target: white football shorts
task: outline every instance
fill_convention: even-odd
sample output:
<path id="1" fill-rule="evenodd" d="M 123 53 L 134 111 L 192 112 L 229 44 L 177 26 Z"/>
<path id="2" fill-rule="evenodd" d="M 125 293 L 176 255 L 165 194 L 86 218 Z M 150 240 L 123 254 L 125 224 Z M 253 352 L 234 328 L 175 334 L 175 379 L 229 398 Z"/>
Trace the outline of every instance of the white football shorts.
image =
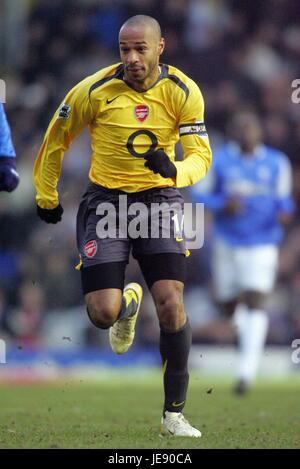
<path id="1" fill-rule="evenodd" d="M 277 246 L 269 244 L 261 245 L 237 247 L 232 247 L 219 239 L 214 242 L 212 257 L 212 267 L 213 285 L 215 298 L 219 301 L 229 301 L 235 298 L 243 291 L 257 291 L 263 293 L 269 293 L 273 289 L 276 278 L 278 266 L 278 258 L 279 254 Z"/>

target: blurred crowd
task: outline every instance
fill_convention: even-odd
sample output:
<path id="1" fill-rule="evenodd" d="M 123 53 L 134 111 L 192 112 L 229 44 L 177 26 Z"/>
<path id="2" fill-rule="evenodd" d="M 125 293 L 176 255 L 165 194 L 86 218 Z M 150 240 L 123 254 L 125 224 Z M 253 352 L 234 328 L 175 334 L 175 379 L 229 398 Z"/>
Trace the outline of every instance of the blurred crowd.
<path id="1" fill-rule="evenodd" d="M 75 221 L 78 204 L 86 186 L 90 155 L 89 137 L 86 131 L 75 142 L 65 157 L 60 185 L 61 202 L 65 210 L 62 222 L 54 226 L 45 225 L 37 218 L 32 181 L 32 166 L 50 118 L 67 91 L 81 79 L 105 66 L 119 61 L 117 36 L 120 26 L 129 17 L 136 14 L 150 14 L 160 22 L 166 42 L 166 49 L 162 60 L 181 69 L 195 80 L 202 90 L 206 104 L 206 122 L 213 150 L 225 140 L 227 120 L 233 111 L 250 108 L 258 112 L 262 119 L 265 142 L 285 152 L 293 164 L 294 194 L 298 208 L 300 200 L 300 105 L 292 102 L 292 81 L 300 76 L 300 3 L 296 0 L 276 0 L 276 9 L 272 0 L 235 1 L 225 0 L 86 0 L 76 1 L 40 0 L 31 2 L 25 26 L 26 40 L 18 46 L 24 49 L 20 63 L 12 68 L 8 67 L 0 71 L 7 84 L 7 111 L 12 130 L 21 182 L 18 190 L 6 196 L 2 192 L 0 201 L 0 335 L 34 346 L 44 342 L 46 319 L 65 317 L 71 322 L 86 314 L 82 299 L 79 273 L 74 268 L 78 261 L 75 239 Z M 268 308 L 271 318 L 269 343 L 289 345 L 293 338 L 300 337 L 300 225 L 297 214 L 289 229 L 282 249 L 278 285 L 269 301 Z M 228 323 L 222 321 L 210 297 L 209 242 L 199 251 L 193 251 L 189 259 L 189 275 L 186 294 L 186 306 L 191 319 L 195 341 L 230 343 L 234 337 Z M 142 344 L 151 344 L 157 340 L 158 328 L 152 299 L 146 295 L 137 338 Z M 84 322 L 84 342 L 106 341 Z M 128 278 L 140 278 L 136 263 L 132 260 L 128 272 Z M 209 219 L 207 219 L 206 234 L 209 239 Z M 190 193 L 185 189 L 184 194 L 188 198 Z"/>

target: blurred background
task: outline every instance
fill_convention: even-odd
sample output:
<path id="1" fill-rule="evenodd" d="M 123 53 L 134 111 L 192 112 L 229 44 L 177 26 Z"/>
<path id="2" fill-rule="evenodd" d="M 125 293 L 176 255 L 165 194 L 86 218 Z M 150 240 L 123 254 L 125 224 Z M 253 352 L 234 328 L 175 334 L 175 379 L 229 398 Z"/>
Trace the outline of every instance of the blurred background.
<path id="1" fill-rule="evenodd" d="M 50 118 L 67 91 L 83 78 L 110 64 L 118 62 L 118 29 L 127 18 L 136 14 L 150 14 L 160 22 L 167 46 L 162 61 L 180 68 L 197 82 L 203 93 L 206 104 L 206 124 L 213 150 L 224 142 L 227 121 L 233 111 L 250 107 L 262 117 L 265 142 L 285 152 L 293 165 L 294 195 L 298 208 L 300 200 L 300 106 L 291 101 L 292 81 L 300 76 L 300 1 L 294 0 L 272 0 L 235 1 L 221 0 L 0 0 L 0 78 L 5 80 L 7 88 L 6 109 L 12 130 L 21 182 L 15 193 L 0 195 L 0 338 L 6 340 L 8 356 L 7 364 L 21 365 L 22 375 L 35 369 L 41 374 L 56 375 L 58 364 L 65 366 L 72 362 L 79 366 L 99 363 L 118 366 L 121 362 L 109 351 L 107 334 L 90 325 L 83 305 L 79 273 L 74 268 L 78 261 L 75 239 L 75 221 L 78 204 L 85 190 L 90 159 L 89 133 L 85 132 L 75 141 L 65 157 L 60 185 L 61 201 L 65 211 L 62 222 L 54 226 L 45 225 L 37 218 L 32 180 L 32 167 Z M 190 355 L 194 366 L 208 371 L 231 370 L 235 339 L 229 322 L 222 319 L 211 298 L 210 251 L 210 220 L 207 216 L 205 227 L 206 236 L 203 248 L 190 254 L 185 300 L 193 331 L 194 344 L 199 344 Z M 267 364 L 272 371 L 277 367 L 279 373 L 292 367 L 289 352 L 292 340 L 300 337 L 300 224 L 298 211 L 288 230 L 281 250 L 280 267 L 277 285 L 268 302 L 270 321 L 268 343 L 277 358 Z M 157 346 L 159 331 L 153 302 L 147 291 L 143 303 L 143 313 L 139 321 L 135 345 L 121 363 L 158 365 L 159 361 Z M 136 262 L 131 259 L 126 278 L 143 282 Z M 2 365 L 1 374 L 17 373 Z M 189 189 L 184 194 L 189 201 Z M 275 354 L 285 349 L 285 355 Z"/>

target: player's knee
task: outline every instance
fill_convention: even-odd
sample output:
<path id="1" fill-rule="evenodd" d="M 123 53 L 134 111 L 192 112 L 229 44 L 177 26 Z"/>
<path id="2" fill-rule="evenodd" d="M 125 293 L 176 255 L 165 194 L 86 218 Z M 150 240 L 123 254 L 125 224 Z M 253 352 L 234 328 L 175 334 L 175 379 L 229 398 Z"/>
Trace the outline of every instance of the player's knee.
<path id="1" fill-rule="evenodd" d="M 87 311 L 90 319 L 93 324 L 97 327 L 103 329 L 107 329 L 113 325 L 119 313 L 113 305 L 108 305 L 101 303 L 97 302 L 97 300 L 90 299 L 87 303 Z"/>
<path id="2" fill-rule="evenodd" d="M 247 291 L 243 293 L 243 301 L 250 310 L 253 309 L 264 309 L 265 306 L 266 296 L 265 294 L 257 291 Z"/>
<path id="3" fill-rule="evenodd" d="M 221 314 L 225 317 L 230 317 L 233 315 L 238 303 L 238 299 L 235 299 L 230 301 L 224 302 L 216 301 L 217 306 Z"/>
<path id="4" fill-rule="evenodd" d="M 161 327 L 167 330 L 176 331 L 183 327 L 186 321 L 186 318 L 183 305 L 182 297 L 176 293 L 172 293 L 165 296 L 163 296 L 156 301 L 156 306 L 158 314 Z"/>

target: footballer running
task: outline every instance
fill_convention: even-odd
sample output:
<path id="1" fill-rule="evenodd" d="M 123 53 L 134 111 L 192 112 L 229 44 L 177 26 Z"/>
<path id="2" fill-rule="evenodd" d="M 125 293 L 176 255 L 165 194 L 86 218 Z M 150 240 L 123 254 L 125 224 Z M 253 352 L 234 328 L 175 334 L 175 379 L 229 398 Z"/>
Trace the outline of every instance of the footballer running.
<path id="1" fill-rule="evenodd" d="M 80 268 L 83 292 L 89 317 L 96 328 L 109 329 L 110 345 L 116 354 L 125 354 L 133 342 L 136 323 L 142 300 L 143 291 L 138 283 L 130 283 L 124 287 L 124 278 L 130 252 L 137 261 L 154 300 L 160 328 L 160 341 L 159 346 L 163 367 L 164 401 L 160 434 L 187 437 L 200 437 L 201 433 L 188 422 L 183 415 L 189 381 L 188 360 L 191 343 L 191 329 L 184 307 L 183 296 L 187 258 L 184 239 L 176 240 L 176 236 L 153 238 L 98 238 L 95 226 L 101 217 L 97 213 L 97 206 L 106 202 L 115 205 L 119 223 L 123 215 L 118 210 L 118 195 L 127 194 L 128 205 L 142 201 L 148 208 L 149 219 L 151 204 L 165 202 L 183 207 L 183 198 L 177 188 L 190 186 L 204 178 L 211 164 L 211 151 L 204 123 L 204 104 L 202 95 L 196 83 L 175 67 L 159 62 L 165 46 L 159 23 L 150 16 L 138 15 L 128 19 L 120 29 L 119 42 L 121 62 L 107 67 L 84 79 L 68 93 L 51 120 L 34 166 L 34 181 L 36 189 L 37 214 L 47 223 L 56 223 L 61 220 L 63 211 L 57 190 L 64 154 L 73 140 L 86 126 L 90 129 L 92 154 L 88 186 L 79 207 L 77 217 L 77 240 L 81 261 Z M 183 161 L 175 161 L 175 144 L 180 139 L 183 151 Z"/>

